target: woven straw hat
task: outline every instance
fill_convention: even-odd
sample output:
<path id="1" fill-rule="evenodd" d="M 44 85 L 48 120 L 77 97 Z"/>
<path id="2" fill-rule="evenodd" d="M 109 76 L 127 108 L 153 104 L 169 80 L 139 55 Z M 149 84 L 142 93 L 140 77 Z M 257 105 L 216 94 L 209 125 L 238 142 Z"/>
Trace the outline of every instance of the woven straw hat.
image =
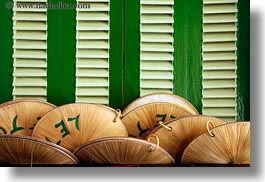
<path id="1" fill-rule="evenodd" d="M 113 136 L 129 136 L 126 129 L 120 118 L 121 115 L 122 114 L 108 107 L 94 104 L 78 103 L 74 104 L 70 104 L 59 107 L 46 114 L 39 122 L 36 126 L 33 132 L 33 136 L 39 138 L 55 143 L 62 146 L 71 151 L 73 151 L 78 147 L 83 144 L 96 139 L 104 137 Z"/>
<path id="2" fill-rule="evenodd" d="M 0 135 L 0 163 L 2 164 L 14 166 L 25 165 L 31 166 L 34 165 L 74 165 L 79 163 L 78 158 L 73 154 L 67 150 L 59 146 L 43 140 L 27 136 L 5 135 Z"/>
<path id="3" fill-rule="evenodd" d="M 55 106 L 51 104 L 46 102 L 30 101 L 20 101 L 18 102 L 9 103 L 9 104 L 2 107 L 0 107 L 0 134 L 7 134 L 24 135 L 31 136 L 34 128 L 37 123 L 41 118 L 44 115 L 49 111 L 55 108 Z"/>
<path id="4" fill-rule="evenodd" d="M 141 97 L 137 99 L 131 103 L 123 110 L 122 115 L 124 116 L 136 108 L 142 106 L 146 104 L 153 103 L 161 102 L 164 103 L 172 103 L 185 108 L 191 112 L 189 113 L 195 114 L 199 114 L 195 107 L 189 102 L 185 99 L 179 96 L 172 94 L 166 93 L 162 93 L 155 93 L 146 95 Z"/>
<path id="5" fill-rule="evenodd" d="M 216 127 L 201 135 L 197 138 L 192 141 L 187 147 L 183 153 L 182 159 L 182 163 L 205 164 L 250 164 L 250 122 L 234 122 L 230 123 Z"/>
<path id="6" fill-rule="evenodd" d="M 164 124 L 162 124 L 150 132 L 150 134 L 153 134 L 159 137 L 160 142 L 160 146 L 170 153 L 172 157 L 174 157 L 175 161 L 179 163 L 181 161 L 181 157 L 182 153 L 189 143 L 194 139 L 207 131 L 207 124 L 210 120 L 215 126 L 221 125 L 226 123 L 225 122 L 217 118 L 213 117 L 200 115 L 195 115 L 197 116 L 189 116 L 178 119 L 174 119 L 169 121 Z"/>
<path id="7" fill-rule="evenodd" d="M 108 138 L 103 138 L 92 141 L 79 147 L 74 153 L 83 163 L 93 165 L 97 164 L 104 165 L 146 165 L 144 164 L 151 165 L 174 165 L 174 160 L 165 150 L 158 146 L 159 143 L 154 144 L 150 142 L 144 140 L 125 137 L 106 137 Z"/>
<path id="8" fill-rule="evenodd" d="M 130 112 L 122 118 L 122 120 L 126 127 L 130 136 L 137 138 L 139 138 L 144 139 L 153 128 L 159 125 L 159 121 L 163 122 L 163 123 L 172 119 L 180 117 L 194 115 L 194 112 L 190 112 L 190 110 L 185 108 L 186 107 L 181 107 L 175 104 L 169 103 L 163 102 L 165 103 L 159 102 L 161 103 L 152 103 L 140 106 Z"/>
<path id="9" fill-rule="evenodd" d="M 43 103 L 49 105 L 50 105 L 55 108 L 56 106 L 48 102 L 42 100 L 36 99 L 15 99 L 17 100 L 13 100 L 5 102 L 1 104 L 0 103 L 0 107 L 1 107 L 12 104 L 20 102 L 38 102 Z"/>

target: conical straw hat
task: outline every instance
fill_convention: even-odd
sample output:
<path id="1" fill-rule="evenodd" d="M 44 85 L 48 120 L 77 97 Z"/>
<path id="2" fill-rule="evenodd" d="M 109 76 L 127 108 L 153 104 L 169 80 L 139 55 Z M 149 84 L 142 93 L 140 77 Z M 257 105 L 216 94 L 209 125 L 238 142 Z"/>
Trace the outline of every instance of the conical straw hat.
<path id="1" fill-rule="evenodd" d="M 0 107 L 0 134 L 7 134 L 24 135 L 31 136 L 34 128 L 36 124 L 41 118 L 44 115 L 49 111 L 55 108 L 56 107 L 46 102 L 30 101 L 21 101 L 19 102 L 14 102 L 16 103 L 5 105 L 7 106 Z"/>
<path id="2" fill-rule="evenodd" d="M 1 107 L 12 104 L 20 102 L 38 102 L 43 103 L 49 105 L 50 105 L 55 108 L 56 106 L 48 102 L 42 100 L 36 99 L 15 99 L 17 100 L 13 100 L 5 102 L 1 104 L 0 103 L 0 107 Z"/>
<path id="3" fill-rule="evenodd" d="M 183 153 L 182 159 L 182 163 L 205 164 L 250 164 L 250 122 L 235 122 L 216 127 L 201 135 L 190 143 L 187 147 Z"/>
<path id="4" fill-rule="evenodd" d="M 153 134 L 159 137 L 160 142 L 160 146 L 166 150 L 175 160 L 178 164 L 181 160 L 181 156 L 184 150 L 191 141 L 200 135 L 206 132 L 207 130 L 207 124 L 210 120 L 214 126 L 225 124 L 225 122 L 217 118 L 208 116 L 196 115 L 198 116 L 191 116 L 185 117 L 178 119 L 174 119 L 160 125 L 150 132 L 150 134 Z"/>
<path id="5" fill-rule="evenodd" d="M 14 166 L 23 165 L 71 165 L 78 164 L 79 162 L 78 158 L 73 154 L 67 150 L 59 146 L 43 140 L 27 136 L 5 135 L 0 135 L 0 163 Z"/>
<path id="6" fill-rule="evenodd" d="M 162 165 L 174 165 L 174 159 L 163 149 L 155 144 L 144 140 L 125 137 L 106 137 L 108 138 L 103 138 L 92 141 L 79 147 L 74 153 L 83 163 L 92 165 L 95 164 L 113 165 L 117 164 L 124 165 L 141 165 L 145 164 Z"/>
<path id="7" fill-rule="evenodd" d="M 71 151 L 74 151 L 78 147 L 83 144 L 96 139 L 104 137 L 113 136 L 128 136 L 127 130 L 119 117 L 120 117 L 120 113 L 108 107 L 94 104 L 76 103 L 74 104 L 70 104 L 59 107 L 46 114 L 39 122 L 36 126 L 33 132 L 33 136 L 39 138 L 55 143 L 62 146 Z"/>
<path id="8" fill-rule="evenodd" d="M 175 104 L 169 103 L 151 103 L 136 108 L 123 117 L 122 120 L 126 127 L 130 136 L 132 137 L 144 139 L 153 128 L 157 126 L 159 121 L 165 122 L 175 118 L 186 116 L 194 115 L 195 114 L 186 109 Z"/>
<path id="9" fill-rule="evenodd" d="M 136 108 L 146 104 L 153 103 L 161 102 L 172 103 L 185 108 L 190 111 L 190 113 L 194 114 L 195 115 L 199 114 L 199 113 L 193 105 L 185 99 L 179 96 L 173 94 L 165 93 L 155 93 L 153 94 L 149 94 L 141 97 L 137 99 L 131 103 L 123 110 L 122 115 L 124 116 L 128 114 L 128 113 Z"/>

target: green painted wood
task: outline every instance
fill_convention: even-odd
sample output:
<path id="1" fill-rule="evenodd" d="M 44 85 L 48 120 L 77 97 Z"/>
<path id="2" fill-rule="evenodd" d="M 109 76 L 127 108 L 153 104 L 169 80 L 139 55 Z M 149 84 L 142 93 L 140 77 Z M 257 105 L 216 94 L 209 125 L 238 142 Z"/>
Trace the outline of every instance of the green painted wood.
<path id="1" fill-rule="evenodd" d="M 202 109 L 202 67 L 201 59 L 202 31 L 202 1 L 195 0 L 183 1 L 179 1 L 175 0 L 174 11 L 175 11 L 174 18 L 174 83 L 174 89 L 173 93 L 182 97 L 186 99 L 192 103 L 200 113 Z"/>
<path id="2" fill-rule="evenodd" d="M 61 10 L 57 9 L 59 10 L 48 9 L 47 12 L 48 33 L 47 42 L 47 58 L 48 56 L 47 63 L 47 101 L 56 105 L 61 105 L 61 53 L 61 19 L 62 13 L 61 15 Z M 60 0 L 48 0 L 48 3 L 56 3 L 60 2 Z"/>
<path id="3" fill-rule="evenodd" d="M 238 116 L 237 120 L 240 121 L 249 121 L 250 119 L 250 1 L 248 0 L 244 0 L 246 1 L 238 1 L 238 50 L 237 54 L 238 58 L 237 63 L 238 68 L 237 71 L 238 78 L 237 79 L 237 106 Z"/>
<path id="4" fill-rule="evenodd" d="M 52 103 L 57 105 L 61 105 L 69 103 L 75 102 L 75 66 L 76 58 L 75 60 L 76 48 L 76 37 L 76 10 L 72 9 L 48 9 L 48 56 L 47 75 L 48 85 L 47 100 Z M 76 0 L 65 0 L 64 3 L 76 3 Z M 47 2 L 54 3 L 60 3 L 60 0 L 50 0 Z"/>
<path id="5" fill-rule="evenodd" d="M 175 0 L 174 5 L 174 88 L 173 93 L 180 96 L 184 98 L 188 98 L 188 60 L 189 32 L 189 5 L 188 1 L 184 0 L 178 1 L 180 0 Z"/>
<path id="6" fill-rule="evenodd" d="M 0 103 L 8 101 L 13 99 L 12 92 L 13 88 L 12 86 L 13 78 L 12 73 L 13 75 L 13 57 L 12 59 L 13 50 L 12 45 L 13 47 L 13 29 L 12 31 L 13 22 L 12 20 L 13 12 L 11 8 L 7 9 L 6 6 L 10 5 L 11 1 L 9 0 L 1 0 L 0 3 L 0 64 L 1 62 L 0 69 Z"/>
<path id="7" fill-rule="evenodd" d="M 110 67 L 109 71 L 110 76 L 109 101 L 109 106 L 117 109 L 119 108 L 123 108 L 124 102 L 123 97 L 123 88 L 122 90 L 123 84 L 123 22 L 124 4 L 124 0 L 111 0 L 110 3 L 110 57 L 109 61 Z"/>
<path id="8" fill-rule="evenodd" d="M 130 102 L 131 102 L 136 99 L 140 96 L 140 41 L 140 0 L 125 0 L 125 49 L 124 72 L 124 103 L 126 107 Z"/>
<path id="9" fill-rule="evenodd" d="M 75 66 L 76 60 L 76 10 L 74 9 L 62 9 L 61 12 L 61 39 L 60 43 L 61 53 L 61 58 L 60 62 L 61 70 L 61 104 L 66 104 L 70 103 L 75 102 L 75 83 L 76 79 L 75 74 L 76 70 Z M 76 0 L 63 0 L 64 3 L 69 3 L 76 4 Z"/>
<path id="10" fill-rule="evenodd" d="M 202 0 L 198 1 L 199 0 L 189 0 L 189 9 L 190 13 L 189 17 L 190 25 L 189 35 L 188 48 L 188 60 L 187 64 L 188 70 L 188 81 L 189 87 L 188 85 L 187 91 L 189 94 L 187 99 L 193 104 L 200 113 L 202 112 L 202 58 L 201 54 L 202 50 L 202 16 L 203 4 Z"/>

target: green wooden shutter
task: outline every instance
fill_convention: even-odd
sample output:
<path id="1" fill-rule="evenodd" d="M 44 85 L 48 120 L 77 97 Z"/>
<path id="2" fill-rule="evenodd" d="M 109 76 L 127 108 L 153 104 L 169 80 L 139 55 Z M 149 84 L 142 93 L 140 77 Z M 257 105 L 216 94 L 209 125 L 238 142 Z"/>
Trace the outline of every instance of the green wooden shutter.
<path id="1" fill-rule="evenodd" d="M 46 0 L 15 0 L 14 3 L 20 3 L 21 9 L 20 7 L 15 5 L 13 9 L 13 41 L 14 39 L 13 47 L 14 51 L 13 56 L 14 60 L 13 83 L 13 95 L 14 99 L 23 98 L 35 98 L 39 99 L 46 100 L 47 86 L 47 69 L 46 71 L 47 63 L 47 20 L 46 9 L 26 8 L 22 8 L 24 3 L 24 5 L 42 3 L 46 3 Z"/>
<path id="2" fill-rule="evenodd" d="M 173 71 L 174 37 L 173 39 L 174 30 L 173 26 L 174 22 L 173 18 L 174 12 L 174 0 L 165 0 L 161 1 L 153 0 L 140 0 L 140 38 L 141 36 L 140 47 L 140 97 L 147 94 L 161 91 L 171 93 L 173 92 Z"/>
<path id="3" fill-rule="evenodd" d="M 237 114 L 237 100 L 236 102 L 237 94 L 237 0 L 203 0 L 203 53 L 203 79 L 202 83 L 203 87 L 203 114 L 220 117 L 221 118 L 228 121 L 232 121 L 236 120 Z"/>
<path id="4" fill-rule="evenodd" d="M 77 9 L 77 32 L 76 36 L 77 42 L 76 47 L 77 51 L 76 56 L 77 61 L 76 66 L 76 102 L 88 102 L 109 105 L 109 41 L 110 33 L 109 20 L 110 0 L 78 0 L 77 3 L 86 3 L 90 4 L 90 9 Z"/>

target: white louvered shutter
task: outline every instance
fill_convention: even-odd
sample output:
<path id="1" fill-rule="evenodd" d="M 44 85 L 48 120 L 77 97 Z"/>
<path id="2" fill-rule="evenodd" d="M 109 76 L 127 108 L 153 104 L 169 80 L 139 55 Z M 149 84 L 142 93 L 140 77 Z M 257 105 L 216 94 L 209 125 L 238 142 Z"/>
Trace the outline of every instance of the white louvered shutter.
<path id="1" fill-rule="evenodd" d="M 237 67 L 237 0 L 203 0 L 203 72 L 203 114 L 219 117 L 227 121 L 235 121 L 237 116 L 237 104 L 236 100 L 237 94 L 236 90 L 237 88 L 237 73 L 236 75 Z"/>
<path id="2" fill-rule="evenodd" d="M 14 99 L 25 98 L 34 98 L 44 100 L 46 100 L 47 88 L 47 31 L 47 11 L 45 8 L 41 9 L 30 7 L 30 5 L 35 5 L 38 3 L 46 3 L 48 0 L 14 0 L 14 4 L 20 3 L 19 7 L 15 5 L 13 9 L 13 38 L 14 42 L 13 47 L 14 52 L 13 55 L 14 60 L 13 85 L 13 95 Z"/>
<path id="3" fill-rule="evenodd" d="M 77 0 L 77 4 L 89 4 L 91 8 L 81 9 L 77 8 L 77 33 L 76 37 L 77 41 L 77 50 L 76 57 L 77 61 L 76 66 L 76 102 L 86 102 L 102 104 L 109 105 L 109 39 L 110 33 L 109 20 L 110 0 Z"/>
<path id="4" fill-rule="evenodd" d="M 174 40 L 173 36 L 174 32 L 174 26 L 173 28 L 174 19 L 173 17 L 174 13 L 174 0 L 165 0 L 161 1 L 155 0 L 140 0 L 141 5 L 140 10 L 141 17 L 140 22 L 141 43 L 140 50 L 140 95 L 142 96 L 147 94 L 161 91 L 162 92 L 173 93 L 173 62 L 174 46 L 173 48 Z"/>

